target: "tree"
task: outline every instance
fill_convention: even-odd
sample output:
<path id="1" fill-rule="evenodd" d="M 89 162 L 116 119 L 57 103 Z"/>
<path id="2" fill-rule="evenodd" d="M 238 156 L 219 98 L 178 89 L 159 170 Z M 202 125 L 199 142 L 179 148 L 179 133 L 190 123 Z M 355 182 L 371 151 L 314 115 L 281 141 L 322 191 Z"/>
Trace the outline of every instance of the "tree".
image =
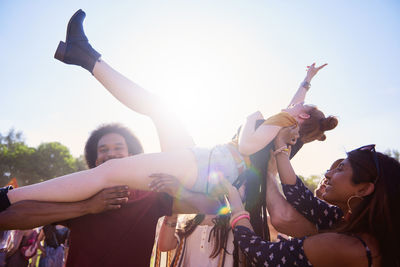
<path id="1" fill-rule="evenodd" d="M 4 136 L 0 134 L 0 174 L 1 184 L 4 184 L 8 182 L 10 178 L 17 177 L 18 182 L 21 182 L 27 178 L 29 173 L 34 174 L 34 164 L 32 156 L 36 150 L 27 146 L 26 146 L 23 140 L 21 132 L 17 132 L 12 128 L 8 133 L 8 134 Z"/>
<path id="2" fill-rule="evenodd" d="M 70 153 L 68 148 L 58 142 L 52 142 L 48 143 L 44 143 L 40 144 L 33 155 L 36 164 L 36 172 L 39 177 L 30 183 L 35 182 L 33 183 L 39 182 L 73 172 L 76 170 L 75 160 Z"/>
<path id="3" fill-rule="evenodd" d="M 400 152 L 398 150 L 394 149 L 389 149 L 387 150 L 383 153 L 394 158 L 398 161 L 400 162 Z"/>
<path id="4" fill-rule="evenodd" d="M 317 188 L 318 184 L 322 177 L 318 175 L 312 175 L 308 177 L 304 177 L 300 175 L 299 176 L 299 177 L 311 192 L 315 192 L 313 191 Z"/>
<path id="5" fill-rule="evenodd" d="M 43 143 L 36 148 L 28 147 L 24 142 L 22 133 L 12 129 L 5 135 L 0 135 L 0 186 L 6 184 L 11 178 L 16 177 L 19 185 L 25 185 L 39 182 L 73 172 L 83 170 L 87 168 L 82 156 L 75 159 L 70 153 L 68 148 L 58 142 Z"/>
<path id="6" fill-rule="evenodd" d="M 77 158 L 75 158 L 75 169 L 76 171 L 80 171 L 88 169 L 87 163 L 86 162 L 83 156 L 84 155 L 81 155 Z"/>

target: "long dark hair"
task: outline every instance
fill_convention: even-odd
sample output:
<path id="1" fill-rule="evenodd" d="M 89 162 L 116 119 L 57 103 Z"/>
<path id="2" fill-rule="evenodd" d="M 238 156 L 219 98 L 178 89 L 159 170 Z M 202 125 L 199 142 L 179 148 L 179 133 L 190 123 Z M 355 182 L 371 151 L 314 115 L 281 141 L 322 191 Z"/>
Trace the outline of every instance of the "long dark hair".
<path id="1" fill-rule="evenodd" d="M 214 225 L 210 232 L 208 239 L 209 243 L 212 237 L 214 241 L 214 246 L 209 258 L 216 258 L 220 253 L 222 249 L 226 253 L 233 253 L 226 251 L 227 240 L 230 229 L 229 221 L 230 217 L 229 215 L 218 215 L 212 220 Z M 203 214 L 196 214 L 193 219 L 183 220 L 181 227 L 177 229 L 177 234 L 182 238 L 190 236 L 200 223 L 204 221 L 205 215 Z"/>
<path id="2" fill-rule="evenodd" d="M 356 184 L 367 182 L 374 183 L 375 188 L 373 193 L 365 197 L 357 207 L 353 210 L 352 215 L 347 223 L 338 228 L 338 232 L 345 233 L 367 233 L 373 236 L 377 242 L 381 259 L 381 266 L 400 266 L 400 258 L 399 254 L 400 248 L 400 170 L 400 163 L 393 158 L 378 152 L 376 152 L 379 169 L 379 176 L 374 159 L 373 151 L 357 149 L 348 153 L 348 157 L 353 173 L 352 181 Z"/>

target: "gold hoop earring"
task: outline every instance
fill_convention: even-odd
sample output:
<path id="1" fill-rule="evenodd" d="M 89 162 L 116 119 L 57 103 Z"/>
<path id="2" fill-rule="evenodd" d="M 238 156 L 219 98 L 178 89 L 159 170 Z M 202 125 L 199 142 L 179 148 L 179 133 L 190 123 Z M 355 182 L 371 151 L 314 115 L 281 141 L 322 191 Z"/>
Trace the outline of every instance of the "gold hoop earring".
<path id="1" fill-rule="evenodd" d="M 352 195 L 354 196 L 349 197 L 347 201 L 347 204 L 348 210 L 345 216 L 345 220 L 347 221 L 349 220 L 351 215 L 352 215 L 352 210 L 350 205 L 350 201 L 353 199 L 357 198 L 361 200 L 362 202 L 363 198 L 363 197 L 356 195 Z"/>

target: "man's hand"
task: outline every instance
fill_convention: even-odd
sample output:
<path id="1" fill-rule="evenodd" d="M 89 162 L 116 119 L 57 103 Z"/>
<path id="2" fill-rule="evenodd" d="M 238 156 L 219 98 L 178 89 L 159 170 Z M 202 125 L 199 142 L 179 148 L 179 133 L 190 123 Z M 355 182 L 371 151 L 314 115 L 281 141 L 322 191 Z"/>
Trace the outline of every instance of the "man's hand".
<path id="1" fill-rule="evenodd" d="M 181 184 L 177 178 L 171 175 L 163 173 L 155 173 L 150 175 L 150 178 L 152 178 L 152 180 L 149 185 L 149 187 L 152 191 L 157 192 L 164 192 L 175 198 L 180 199 L 180 195 L 179 192 L 184 189 L 183 185 Z"/>
<path id="2" fill-rule="evenodd" d="M 89 209 L 89 213 L 95 214 L 110 210 L 115 210 L 120 208 L 123 204 L 127 203 L 129 194 L 128 187 L 126 186 L 117 186 L 104 189 L 98 193 L 87 200 L 86 201 Z"/>

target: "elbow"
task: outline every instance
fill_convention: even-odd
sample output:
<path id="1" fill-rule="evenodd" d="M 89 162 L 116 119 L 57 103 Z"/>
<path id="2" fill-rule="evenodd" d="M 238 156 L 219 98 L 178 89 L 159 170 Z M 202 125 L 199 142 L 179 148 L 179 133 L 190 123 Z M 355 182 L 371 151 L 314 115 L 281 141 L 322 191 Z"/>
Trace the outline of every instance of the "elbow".
<path id="1" fill-rule="evenodd" d="M 274 228 L 279 232 L 286 232 L 286 230 L 292 226 L 293 226 L 294 223 L 296 223 L 294 219 L 292 218 L 294 217 L 291 211 L 289 210 L 290 211 L 281 210 L 281 211 L 273 213 L 270 214 L 271 223 Z"/>
<path id="2" fill-rule="evenodd" d="M 238 149 L 239 153 L 246 156 L 250 156 L 250 155 L 255 153 L 256 152 L 253 146 L 252 146 L 248 144 L 244 145 L 246 144 L 239 144 Z"/>

